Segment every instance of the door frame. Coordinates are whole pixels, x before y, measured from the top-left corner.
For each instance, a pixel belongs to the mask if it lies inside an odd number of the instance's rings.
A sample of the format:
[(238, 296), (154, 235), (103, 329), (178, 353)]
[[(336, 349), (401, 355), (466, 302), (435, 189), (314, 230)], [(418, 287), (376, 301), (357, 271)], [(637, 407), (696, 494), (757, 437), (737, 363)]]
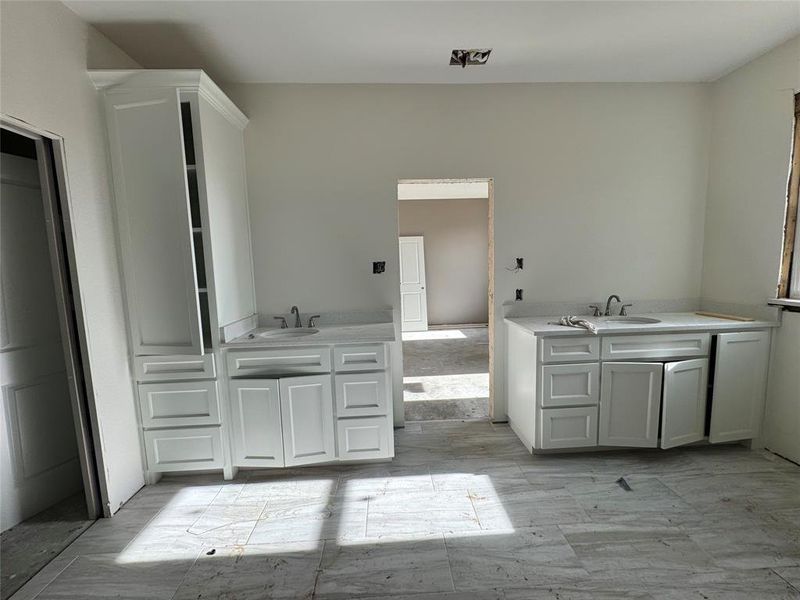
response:
[(0, 127), (34, 141), (36, 150), (50, 260), (71, 404), (85, 499), (89, 518), (96, 519), (104, 515), (108, 506), (107, 484), (105, 480), (102, 455), (94, 441), (100, 440), (88, 351), (86, 321), (76, 265), (72, 211), (72, 202), (67, 182), (64, 141), (62, 137), (5, 114), (0, 114)]
[[(491, 421), (497, 421), (495, 413), (495, 362), (496, 350), (495, 346), (496, 330), (495, 318), (496, 314), (495, 299), (495, 252), (494, 219), (495, 210), (494, 203), (494, 177), (479, 177), (477, 178), (415, 178), (398, 179), (396, 184), (431, 183), (487, 183), (488, 189), (487, 199), (488, 209), (488, 255), (487, 259), (488, 281), (488, 316), (489, 366), (489, 416)], [(399, 227), (399, 213), (401, 200), (397, 198), (397, 230), (396, 237), (400, 238)], [(399, 346), (402, 353), (402, 340)], [(399, 295), (399, 277), (397, 287)], [(397, 197), (397, 188), (395, 188), (395, 196)], [(399, 244), (397, 248), (399, 258)]]
[(414, 240), (417, 244), (418, 254), (418, 258), (417, 262), (419, 270), (421, 274), (421, 295), (424, 299), (424, 311), (425, 325), (424, 329), (404, 329), (405, 323), (403, 318), (402, 261), (402, 254), (400, 251), (400, 265), (399, 270), (401, 277), (401, 303), (400, 307), (401, 321), (401, 332), (408, 331), (427, 331), (429, 328), (427, 304), (427, 287), (425, 263), (424, 236), (399, 236), (399, 246), (401, 248), (404, 240)]

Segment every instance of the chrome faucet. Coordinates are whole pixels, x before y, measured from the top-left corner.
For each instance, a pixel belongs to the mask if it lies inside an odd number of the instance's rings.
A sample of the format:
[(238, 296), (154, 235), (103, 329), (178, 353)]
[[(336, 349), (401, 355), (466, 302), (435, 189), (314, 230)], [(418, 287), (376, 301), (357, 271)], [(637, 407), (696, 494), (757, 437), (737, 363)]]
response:
[(612, 301), (615, 300), (618, 302), (622, 302), (619, 296), (615, 294), (612, 294), (612, 295), (608, 297), (605, 309), (604, 316), (609, 316), (611, 315), (610, 310), (610, 306)]
[(302, 323), (301, 321), (299, 308), (296, 306), (292, 306), (291, 310), (291, 314), (295, 314), (295, 328), (302, 328)]

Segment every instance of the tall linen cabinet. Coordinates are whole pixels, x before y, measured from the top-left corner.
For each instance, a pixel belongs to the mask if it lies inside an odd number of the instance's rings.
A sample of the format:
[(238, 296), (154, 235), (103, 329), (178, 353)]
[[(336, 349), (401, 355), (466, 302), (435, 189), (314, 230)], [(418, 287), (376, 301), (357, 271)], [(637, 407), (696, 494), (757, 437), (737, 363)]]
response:
[(147, 481), (156, 481), (160, 472), (221, 469), (228, 478), (234, 475), (226, 427), (227, 395), (219, 343), (242, 333), (257, 325), (243, 139), (247, 118), (202, 70), (141, 70), (137, 71), (91, 71), (92, 80), (102, 93), (106, 116), (125, 289), (127, 315), (141, 423)]

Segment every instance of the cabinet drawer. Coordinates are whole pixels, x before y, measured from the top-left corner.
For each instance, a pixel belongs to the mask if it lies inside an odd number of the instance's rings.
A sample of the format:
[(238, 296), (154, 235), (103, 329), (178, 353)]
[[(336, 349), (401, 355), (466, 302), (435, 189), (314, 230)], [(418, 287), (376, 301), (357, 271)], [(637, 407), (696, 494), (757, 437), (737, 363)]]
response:
[(218, 425), (220, 421), (217, 385), (215, 381), (201, 381), (199, 382), (155, 383), (139, 384), (138, 393), (143, 427), (149, 428), (203, 425)]
[(215, 427), (150, 430), (144, 432), (148, 470), (156, 472), (164, 472), (198, 470), (219, 468), (223, 467), (223, 457), (220, 427)]
[(166, 381), (196, 379), (212, 379), (216, 377), (214, 354), (198, 355), (148, 356), (135, 356), (135, 372), (136, 380), (141, 382), (156, 381)]
[(539, 422), (539, 440), (541, 449), (552, 449), (586, 447), (597, 446), (598, 426), (598, 409), (595, 405), (590, 407), (537, 409), (537, 414)]
[(385, 458), (391, 457), (389, 436), (393, 433), (389, 429), (387, 417), (367, 417), (363, 418), (339, 419), (337, 423), (338, 457), (343, 460), (351, 460)]
[(602, 338), (602, 360), (624, 360), (640, 358), (649, 359), (661, 359), (708, 356), (710, 344), (710, 333), (682, 333), (674, 334), (633, 335), (606, 336)]
[(385, 415), (387, 411), (387, 378), (385, 372), (372, 373), (335, 374), (335, 388), (337, 417), (363, 416), (372, 416)]
[(589, 405), (596, 405), (599, 400), (599, 375), (600, 369), (598, 363), (585, 363), (583, 364), (553, 365), (542, 366), (540, 371), (541, 377), (541, 407), (559, 407)]
[(333, 351), (334, 359), (334, 370), (340, 372), (374, 370), (382, 370), (386, 368), (386, 347), (382, 344), (370, 344), (372, 345), (349, 346), (336, 346)]
[(599, 339), (596, 337), (581, 337), (551, 338), (547, 337), (541, 339), (539, 350), (540, 361), (543, 363), (599, 361), (600, 351)]
[(301, 348), (265, 349), (245, 351), (233, 350), (227, 352), (226, 363), (230, 377), (251, 377), (261, 375), (309, 374), (331, 372), (331, 355), (329, 347), (303, 347)]

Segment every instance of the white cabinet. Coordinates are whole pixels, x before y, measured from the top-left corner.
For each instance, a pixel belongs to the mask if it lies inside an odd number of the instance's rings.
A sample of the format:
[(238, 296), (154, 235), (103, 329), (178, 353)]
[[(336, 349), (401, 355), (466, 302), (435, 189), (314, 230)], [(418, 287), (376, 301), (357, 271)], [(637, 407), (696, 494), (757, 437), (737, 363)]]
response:
[(599, 380), (600, 368), (597, 363), (584, 363), (586, 364), (563, 365), (546, 365), (541, 367), (541, 408), (589, 405), (597, 405), (599, 398)]
[(590, 337), (582, 336), (580, 337), (554, 338), (543, 338), (540, 343), (539, 350), (540, 359), (542, 363), (565, 362), (598, 361), (600, 354), (600, 345), (598, 337)]
[(350, 417), (383, 415), (387, 412), (389, 392), (386, 372), (366, 373), (336, 374), (335, 378), (337, 418)]
[(231, 427), (234, 451), (234, 462), (240, 466), (267, 467), (280, 467), (284, 465), (284, 453), (282, 431), (280, 394), (278, 380), (253, 379), (255, 380), (230, 380), (230, 399), (232, 419)]
[(279, 384), (284, 446), (284, 457), (286, 466), (291, 466), (323, 462), (335, 459), (333, 402), (330, 375), (315, 375), (280, 379)]
[(638, 447), (656, 447), (658, 438), (659, 409), (663, 367), (661, 363), (603, 363), (602, 372), (598, 443), (603, 446)]
[(139, 384), (138, 393), (143, 427), (150, 428), (207, 425), (220, 425), (220, 415), (216, 381), (198, 381), (196, 382), (172, 382)]
[(144, 437), (148, 468), (152, 472), (165, 472), (199, 470), (219, 468), (223, 466), (223, 455), (220, 427), (199, 427), (197, 428), (162, 429), (144, 431)]
[(359, 460), (385, 458), (390, 457), (390, 434), (387, 416), (340, 419), (337, 421), (338, 457), (347, 460)]
[(695, 442), (703, 439), (706, 413), (708, 370), (708, 359), (704, 358), (667, 363), (664, 366), (662, 408), (661, 415), (661, 448), (665, 449)]
[(718, 334), (717, 339), (714, 384), (709, 441), (713, 443), (750, 439), (757, 435), (764, 403), (769, 349), (769, 334), (766, 330)]
[(542, 449), (555, 449), (588, 447), (597, 446), (598, 440), (598, 409), (596, 405), (587, 407), (557, 408), (542, 410), (537, 413), (539, 417), (538, 447)]

